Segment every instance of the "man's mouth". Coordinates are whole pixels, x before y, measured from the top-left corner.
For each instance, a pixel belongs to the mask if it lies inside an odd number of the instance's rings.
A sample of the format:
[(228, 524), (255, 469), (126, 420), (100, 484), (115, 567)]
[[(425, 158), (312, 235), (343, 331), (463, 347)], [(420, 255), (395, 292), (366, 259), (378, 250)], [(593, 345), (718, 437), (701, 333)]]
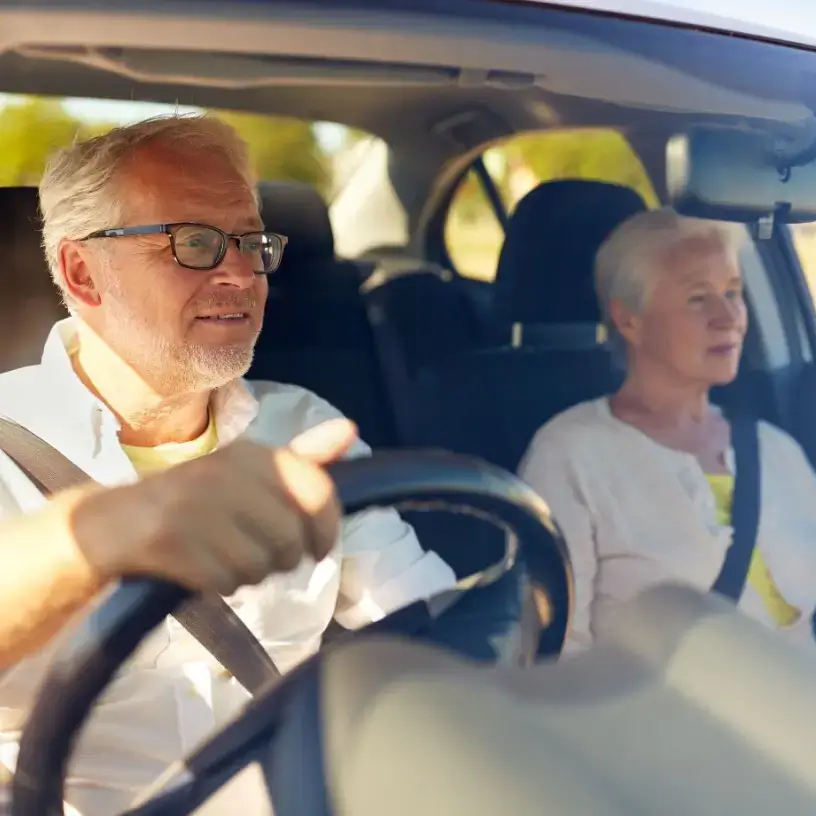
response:
[(249, 319), (249, 313), (245, 312), (232, 312), (234, 313), (221, 314), (203, 315), (196, 318), (198, 320), (211, 322), (222, 321), (240, 321)]

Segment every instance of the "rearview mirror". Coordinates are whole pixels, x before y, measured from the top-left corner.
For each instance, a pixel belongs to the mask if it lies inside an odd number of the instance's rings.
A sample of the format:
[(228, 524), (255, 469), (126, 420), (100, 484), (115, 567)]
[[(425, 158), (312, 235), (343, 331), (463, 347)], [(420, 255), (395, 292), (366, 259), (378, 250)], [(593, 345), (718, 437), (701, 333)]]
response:
[(772, 135), (760, 132), (729, 128), (699, 127), (671, 138), (668, 142), (666, 160), (667, 188), (672, 205), (682, 214), (712, 219), (750, 223), (773, 214), (778, 221), (793, 222), (816, 221), (816, 161), (812, 150), (802, 154), (791, 164)]

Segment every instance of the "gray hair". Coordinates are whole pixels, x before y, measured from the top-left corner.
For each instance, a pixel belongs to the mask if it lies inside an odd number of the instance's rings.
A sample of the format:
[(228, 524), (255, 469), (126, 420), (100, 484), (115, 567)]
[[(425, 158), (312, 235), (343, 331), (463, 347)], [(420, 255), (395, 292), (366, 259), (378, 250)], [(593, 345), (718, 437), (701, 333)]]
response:
[(257, 196), (256, 179), (246, 142), (230, 125), (210, 114), (174, 115), (156, 117), (116, 128), (96, 137), (77, 142), (54, 153), (48, 161), (39, 188), (39, 199), (43, 223), (42, 238), (46, 260), (55, 283), (65, 296), (64, 285), (59, 272), (59, 244), (64, 239), (79, 239), (95, 231), (119, 226), (123, 217), (124, 201), (119, 185), (121, 168), (138, 149), (149, 144), (157, 144), (170, 149), (181, 149), (189, 155), (221, 154)]
[(607, 238), (598, 250), (595, 260), (595, 289), (609, 344), (618, 362), (625, 362), (626, 348), (624, 340), (614, 325), (611, 316), (611, 305), (614, 300), (621, 302), (630, 312), (639, 313), (647, 302), (659, 271), (655, 260), (657, 255), (678, 244), (694, 238), (713, 238), (719, 241), (726, 252), (738, 262), (740, 247), (745, 235), (744, 229), (740, 225), (679, 215), (674, 209), (665, 207), (639, 213), (619, 225)]

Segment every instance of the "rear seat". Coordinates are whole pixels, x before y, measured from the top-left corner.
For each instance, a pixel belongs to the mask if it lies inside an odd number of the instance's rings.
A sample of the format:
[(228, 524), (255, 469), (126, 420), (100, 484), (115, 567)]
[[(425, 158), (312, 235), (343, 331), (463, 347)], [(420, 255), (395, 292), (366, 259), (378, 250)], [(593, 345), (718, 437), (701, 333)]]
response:
[(0, 246), (2, 250), (2, 263), (0, 267), (3, 294), (0, 300), (0, 372), (39, 363), (46, 338), (53, 324), (68, 315), (50, 275), (40, 246), (41, 231), (37, 189), (32, 187), (0, 187)]
[(371, 330), (359, 288), (373, 266), (340, 260), (335, 257), (333, 235), (326, 205), (316, 190), (305, 184), (275, 181), (259, 185), (264, 221), (267, 227), (288, 236), (289, 241), (281, 268), (270, 279), (270, 289), (263, 330), (259, 339), (249, 378), (292, 383), (308, 388), (329, 401), (358, 423), (362, 436), (374, 447), (394, 444), (395, 432), (387, 394), (383, 384)]

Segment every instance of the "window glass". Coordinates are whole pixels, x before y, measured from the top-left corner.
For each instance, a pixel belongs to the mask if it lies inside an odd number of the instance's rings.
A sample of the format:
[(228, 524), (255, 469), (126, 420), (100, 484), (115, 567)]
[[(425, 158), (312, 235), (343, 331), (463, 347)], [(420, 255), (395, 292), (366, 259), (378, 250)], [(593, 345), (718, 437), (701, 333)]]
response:
[(816, 299), (816, 224), (810, 223), (789, 225), (794, 245), (798, 255), (800, 264), (812, 296)]
[[(596, 180), (628, 186), (638, 191), (650, 207), (658, 205), (658, 200), (646, 171), (626, 138), (619, 132), (607, 129), (529, 132), (492, 147), (484, 153), (485, 165), (504, 202), (507, 212), (511, 214), (519, 200), (542, 182), (568, 178)], [(470, 278), (489, 280), (494, 278), (504, 234), (478, 177), (472, 171), (466, 175), (452, 200), (445, 226), (445, 241), (451, 261), (459, 273)]]
[(445, 224), (445, 242), (452, 264), (459, 273), (470, 278), (489, 281), (494, 277), (499, 254), (504, 238), (504, 231), (482, 185), (481, 178), (471, 169), (463, 179), (456, 191), (450, 205)]
[[(105, 132), (116, 125), (176, 111), (191, 112), (196, 109), (180, 109), (173, 106), (130, 102), (0, 95), (0, 186), (26, 186), (38, 184), (48, 155), (56, 148), (70, 143), (75, 139)], [(312, 184), (328, 198), (332, 195), (336, 175), (334, 169), (344, 156), (365, 134), (340, 125), (230, 111), (213, 111), (234, 126), (248, 143), (259, 178), (300, 181)]]

